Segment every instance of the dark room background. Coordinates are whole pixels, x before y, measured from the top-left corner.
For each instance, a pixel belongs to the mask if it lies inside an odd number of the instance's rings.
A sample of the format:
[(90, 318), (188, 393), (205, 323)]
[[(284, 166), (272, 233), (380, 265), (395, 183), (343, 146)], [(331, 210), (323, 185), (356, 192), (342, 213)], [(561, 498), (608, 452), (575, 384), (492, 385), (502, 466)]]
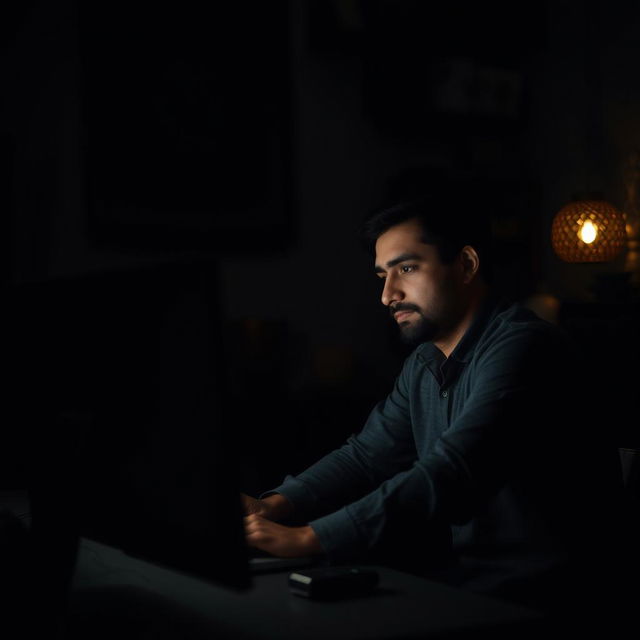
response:
[[(576, 333), (605, 375), (595, 388), (585, 379), (585, 393), (611, 393), (611, 424), (621, 446), (638, 447), (638, 272), (624, 251), (613, 263), (568, 265), (552, 253), (550, 223), (558, 209), (582, 193), (597, 192), (621, 209), (627, 205), (640, 148), (640, 24), (638, 2), (568, 1), (460, 3), (399, 0), (302, 0), (259, 2), (180, 3), (169, 7), (147, 2), (28, 2), (6, 4), (0, 11), (2, 100), (0, 111), (1, 188), (10, 325), (8, 333), (11, 419), (3, 425), (3, 484), (20, 486), (25, 480), (30, 423), (67, 415), (80, 422), (97, 409), (81, 392), (61, 393), (65, 383), (81, 388), (74, 353), (105, 355), (105, 334), (133, 341), (95, 384), (119, 377), (145, 328), (127, 335), (127, 314), (144, 307), (169, 315), (171, 329), (145, 348), (147, 366), (126, 375), (129, 396), (139, 381), (149, 402), (172, 389), (157, 371), (183, 369), (224, 389), (227, 424), (241, 445), (242, 487), (251, 493), (267, 489), (359, 430), (371, 407), (390, 387), (404, 356), (390, 327), (370, 259), (360, 248), (356, 232), (365, 213), (388, 200), (446, 178), (455, 190), (465, 188), (491, 204), (497, 251), (497, 280), (507, 293)], [(185, 298), (144, 297), (165, 273), (181, 272), (186, 264), (202, 277)], [(106, 280), (108, 293), (75, 333), (65, 319), (85, 312)], [(49, 290), (46, 307), (26, 305), (24, 291)], [(216, 317), (207, 328), (195, 322), (204, 307)], [(76, 292), (56, 298), (60, 283)], [(149, 290), (141, 273), (157, 278)], [(68, 343), (46, 350), (64, 334)], [(49, 414), (42, 412), (43, 391), (48, 399)]]

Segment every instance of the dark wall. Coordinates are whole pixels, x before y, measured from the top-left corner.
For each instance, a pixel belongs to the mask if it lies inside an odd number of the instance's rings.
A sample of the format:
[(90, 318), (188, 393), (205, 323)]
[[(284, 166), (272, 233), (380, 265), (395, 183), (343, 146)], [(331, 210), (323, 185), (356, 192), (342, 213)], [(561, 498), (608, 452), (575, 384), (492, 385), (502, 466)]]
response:
[[(205, 17), (197, 3), (182, 3), (177, 14), (132, 9), (127, 3), (32, 2), (4, 11), (1, 73), (5, 98), (0, 113), (3, 197), (9, 241), (5, 275), (9, 285), (197, 258), (215, 264), (231, 398), (239, 408), (236, 429), (246, 432), (247, 485), (258, 490), (300, 467), (359, 428), (373, 403), (387, 390), (404, 357), (390, 329), (368, 258), (361, 250), (355, 233), (364, 213), (391, 197), (412, 192), (443, 176), (492, 204), (500, 285), (517, 299), (569, 303), (597, 304), (593, 281), (623, 269), (623, 258), (609, 265), (564, 265), (553, 255), (548, 241), (551, 217), (573, 194), (590, 186), (621, 207), (624, 197), (620, 166), (640, 143), (637, 3), (572, 2), (488, 3), (476, 6), (405, 1), (225, 3)], [(620, 354), (638, 334), (633, 322), (611, 333), (611, 349)]]

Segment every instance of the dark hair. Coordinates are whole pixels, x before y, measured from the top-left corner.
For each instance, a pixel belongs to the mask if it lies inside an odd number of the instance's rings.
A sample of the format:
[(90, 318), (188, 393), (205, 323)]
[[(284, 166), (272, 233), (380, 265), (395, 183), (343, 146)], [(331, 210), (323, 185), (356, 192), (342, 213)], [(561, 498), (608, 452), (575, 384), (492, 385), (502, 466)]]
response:
[(417, 219), (423, 228), (422, 243), (436, 245), (441, 262), (449, 265), (465, 245), (473, 246), (480, 258), (480, 271), (486, 282), (491, 281), (491, 226), (489, 214), (477, 203), (458, 193), (449, 193), (446, 198), (434, 194), (413, 200), (398, 203), (374, 211), (367, 216), (361, 228), (361, 238), (366, 249), (375, 256), (375, 245), (378, 238), (389, 229), (410, 219)]

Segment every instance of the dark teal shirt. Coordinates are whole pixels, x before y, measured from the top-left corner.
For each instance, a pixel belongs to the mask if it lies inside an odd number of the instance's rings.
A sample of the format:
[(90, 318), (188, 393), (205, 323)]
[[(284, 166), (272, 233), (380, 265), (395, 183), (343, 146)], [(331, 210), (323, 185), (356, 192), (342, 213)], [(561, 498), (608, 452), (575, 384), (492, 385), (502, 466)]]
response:
[(431, 343), (419, 345), (406, 360), (390, 394), (373, 409), (363, 429), (341, 446), (295, 477), (288, 476), (276, 490), (293, 503), (296, 513), (312, 526), (330, 560), (340, 562), (371, 557), (410, 557), (415, 570), (446, 566), (453, 581), (481, 591), (494, 592), (526, 585), (543, 575), (554, 581), (566, 568), (588, 509), (597, 505), (603, 484), (592, 482), (595, 468), (606, 474), (598, 458), (599, 445), (589, 420), (596, 416), (586, 376), (577, 352), (559, 329), (520, 305), (508, 305), (488, 299), (449, 358)]

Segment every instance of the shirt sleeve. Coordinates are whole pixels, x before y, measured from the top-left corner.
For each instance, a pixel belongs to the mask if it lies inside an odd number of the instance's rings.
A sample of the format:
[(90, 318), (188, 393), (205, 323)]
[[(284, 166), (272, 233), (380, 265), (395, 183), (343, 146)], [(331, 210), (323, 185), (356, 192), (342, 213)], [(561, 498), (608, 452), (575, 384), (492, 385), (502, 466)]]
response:
[(391, 393), (373, 408), (363, 428), (360, 432), (349, 437), (343, 446), (328, 454), (300, 474), (286, 477), (283, 483), (268, 493), (281, 493), (293, 504), (297, 519), (307, 520), (327, 514), (348, 503), (355, 501), (375, 489), (384, 481), (412, 464), (416, 457), (416, 450), (411, 427), (408, 392), (408, 371), (411, 367), (411, 355), (397, 379)]
[(536, 412), (532, 403), (538, 401), (538, 409), (543, 405), (535, 390), (539, 385), (539, 364), (545, 360), (544, 342), (516, 334), (506, 337), (478, 359), (476, 376), (463, 410), (436, 442), (434, 447), (417, 458), (410, 467), (400, 470), (367, 494), (334, 512), (310, 522), (329, 558), (334, 561), (339, 561), (365, 550), (372, 550), (387, 540), (404, 540), (409, 530), (422, 529), (428, 535), (429, 528), (438, 529), (444, 525), (467, 523), (502, 486), (516, 464), (522, 464), (522, 456), (512, 455), (515, 442), (521, 451), (530, 453), (540, 449), (532, 441), (531, 419)]

